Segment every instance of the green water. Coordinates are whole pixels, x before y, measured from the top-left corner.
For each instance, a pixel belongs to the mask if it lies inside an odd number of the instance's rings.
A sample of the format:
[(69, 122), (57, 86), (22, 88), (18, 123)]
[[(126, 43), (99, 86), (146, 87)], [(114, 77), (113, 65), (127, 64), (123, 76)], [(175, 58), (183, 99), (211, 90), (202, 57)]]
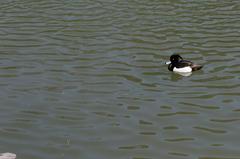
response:
[[(235, 159), (240, 158), (240, 143), (239, 139), (240, 127), (240, 85), (239, 81), (240, 69), (240, 4), (238, 0), (169, 0), (120, 0), (68, 0), (39, 1), (35, 0), (8, 0), (0, 2), (0, 136), (0, 152), (15, 152), (18, 159), (173, 159)], [(173, 53), (179, 53), (185, 58), (200, 64), (204, 64), (204, 68), (188, 77), (184, 77), (168, 71), (165, 63)]]

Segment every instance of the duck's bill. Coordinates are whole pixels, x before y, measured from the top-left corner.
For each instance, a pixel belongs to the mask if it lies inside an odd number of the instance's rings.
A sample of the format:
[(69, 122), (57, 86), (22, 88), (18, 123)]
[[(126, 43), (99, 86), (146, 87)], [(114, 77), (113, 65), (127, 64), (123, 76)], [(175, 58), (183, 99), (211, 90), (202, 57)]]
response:
[(171, 61), (167, 61), (168, 62), (164, 63), (168, 65), (171, 64)]

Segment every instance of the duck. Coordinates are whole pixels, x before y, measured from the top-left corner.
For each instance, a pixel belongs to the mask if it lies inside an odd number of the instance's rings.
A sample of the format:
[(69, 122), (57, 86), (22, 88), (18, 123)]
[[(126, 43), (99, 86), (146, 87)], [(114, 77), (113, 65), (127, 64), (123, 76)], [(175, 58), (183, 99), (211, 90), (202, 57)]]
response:
[(170, 61), (166, 62), (166, 63), (168, 66), (168, 70), (171, 71), (178, 73), (192, 73), (194, 71), (200, 70), (203, 66), (204, 65), (194, 64), (193, 62), (186, 60), (185, 60), (178, 54), (174, 54), (170, 56)]

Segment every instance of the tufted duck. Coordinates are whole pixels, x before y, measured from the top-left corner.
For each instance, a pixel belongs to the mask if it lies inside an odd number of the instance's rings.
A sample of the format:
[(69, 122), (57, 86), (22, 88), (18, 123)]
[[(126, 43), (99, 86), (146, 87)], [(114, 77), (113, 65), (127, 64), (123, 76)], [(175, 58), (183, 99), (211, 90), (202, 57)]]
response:
[(180, 55), (176, 54), (173, 54), (172, 56), (171, 54), (170, 61), (165, 63), (168, 64), (168, 69), (171, 71), (179, 73), (189, 73), (193, 71), (199, 70), (204, 66), (195, 64), (194, 63), (190, 61), (184, 60), (183, 59)]

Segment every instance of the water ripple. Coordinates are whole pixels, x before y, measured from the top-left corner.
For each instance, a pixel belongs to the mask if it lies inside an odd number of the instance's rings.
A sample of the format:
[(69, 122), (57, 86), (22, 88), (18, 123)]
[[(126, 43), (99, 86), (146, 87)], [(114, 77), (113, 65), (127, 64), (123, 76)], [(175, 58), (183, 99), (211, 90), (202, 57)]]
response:
[(194, 138), (184, 137), (180, 137), (182, 138), (178, 138), (166, 139), (165, 140), (169, 142), (179, 142), (192, 141), (194, 140)]
[(226, 130), (222, 130), (210, 128), (203, 127), (197, 126), (196, 126), (193, 128), (200, 130), (212, 133), (217, 134), (223, 134), (228, 132)]
[(190, 115), (196, 115), (200, 113), (194, 112), (176, 112), (174, 113), (160, 113), (156, 115), (160, 117), (165, 117), (179, 115), (187, 116)]

